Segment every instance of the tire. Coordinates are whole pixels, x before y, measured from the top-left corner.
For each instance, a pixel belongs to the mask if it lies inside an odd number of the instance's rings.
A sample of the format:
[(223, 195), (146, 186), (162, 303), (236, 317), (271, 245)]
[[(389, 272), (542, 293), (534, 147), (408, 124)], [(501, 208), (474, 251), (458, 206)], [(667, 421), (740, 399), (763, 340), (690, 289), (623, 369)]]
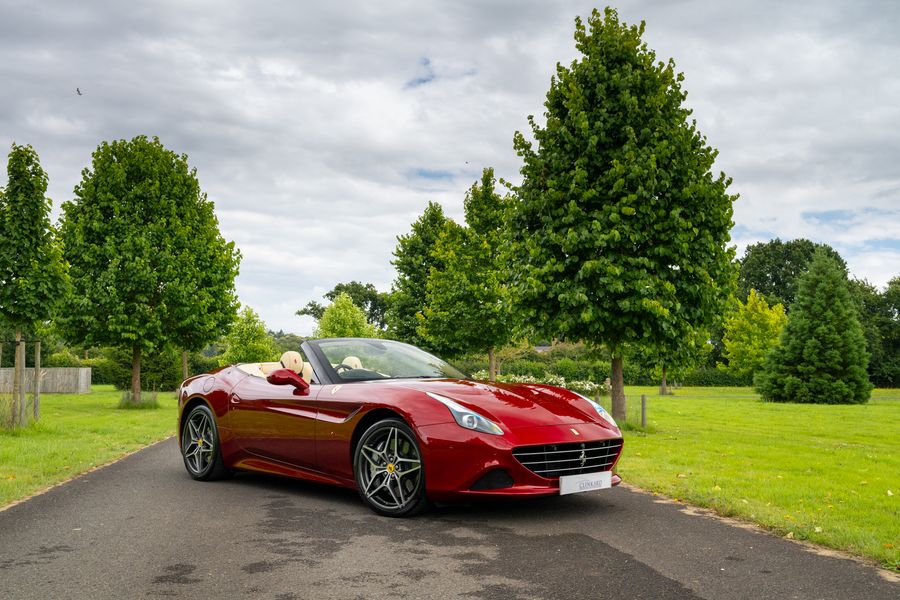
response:
[(188, 472), (193, 479), (201, 481), (210, 481), (228, 478), (232, 474), (225, 466), (221, 455), (219, 437), (215, 417), (207, 405), (201, 404), (191, 409), (184, 421), (183, 429), (181, 435), (181, 450), (184, 463)]
[(420, 513), (429, 506), (425, 491), (425, 469), (414, 431), (400, 419), (386, 419), (373, 424), (362, 436), (354, 451), (354, 472), (360, 497), (376, 514), (392, 517), (408, 517)]

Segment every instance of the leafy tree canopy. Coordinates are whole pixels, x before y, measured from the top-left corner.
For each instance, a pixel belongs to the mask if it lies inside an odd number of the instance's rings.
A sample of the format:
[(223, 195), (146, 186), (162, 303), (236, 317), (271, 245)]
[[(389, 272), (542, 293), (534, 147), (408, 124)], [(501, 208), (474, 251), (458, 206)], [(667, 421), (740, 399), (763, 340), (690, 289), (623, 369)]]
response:
[(805, 273), (812, 257), (817, 250), (822, 250), (831, 257), (846, 271), (846, 262), (830, 245), (817, 243), (802, 238), (786, 241), (776, 239), (749, 245), (740, 261), (740, 269), (737, 294), (739, 298), (747, 297), (752, 289), (763, 295), (770, 305), (781, 303), (788, 313), (795, 298), (798, 279)]
[[(501, 259), (501, 251), (506, 212), (511, 200), (494, 192), (495, 181), (493, 169), (484, 169), (481, 181), (474, 184), (467, 194), (464, 203), (466, 226), (460, 226), (448, 220), (433, 250), (436, 266), (432, 267), (426, 283), (426, 306), (423, 311), (418, 332), (434, 347), (446, 354), (459, 356), (468, 353), (487, 351), (493, 360), (495, 349), (503, 346), (513, 338), (510, 301), (506, 280), (506, 269)], [(491, 359), (490, 374), (494, 378), (497, 364)]]
[(424, 212), (412, 225), (410, 233), (399, 236), (392, 263), (397, 271), (397, 277), (394, 282), (386, 318), (389, 334), (393, 338), (430, 350), (434, 350), (430, 344), (418, 333), (419, 321), (417, 314), (421, 313), (426, 305), (427, 279), (432, 267), (440, 267), (438, 260), (432, 252), (448, 220), (439, 204), (430, 201)]
[(313, 333), (314, 338), (351, 337), (378, 337), (376, 327), (366, 320), (366, 314), (360, 307), (355, 304), (349, 294), (340, 292), (331, 305), (326, 308)]
[(780, 342), (767, 356), (763, 370), (755, 378), (756, 388), (766, 401), (837, 404), (864, 403), (868, 401), (872, 387), (867, 375), (868, 354), (856, 307), (850, 295), (843, 266), (826, 252), (820, 250), (814, 254), (807, 272), (799, 280), (794, 304), (780, 338)]
[(740, 303), (726, 320), (724, 337), (725, 355), (728, 361), (724, 369), (739, 377), (751, 377), (762, 369), (766, 356), (778, 342), (787, 319), (783, 306), (779, 304), (770, 307), (762, 296), (751, 290), (745, 303)]
[[(323, 297), (332, 303), (342, 292), (348, 294), (356, 305), (366, 312), (367, 320), (381, 330), (386, 327), (385, 315), (388, 304), (389, 294), (377, 290), (373, 284), (369, 283), (364, 284), (354, 280), (348, 283), (339, 283)], [(318, 302), (310, 301), (306, 306), (295, 313), (299, 316), (311, 316), (317, 320), (321, 319), (326, 307)]]
[(900, 387), (900, 277), (891, 279), (883, 293), (867, 282), (854, 279), (849, 282), (850, 292), (857, 306), (860, 322), (870, 355), (868, 370), (870, 380), (876, 385), (882, 387)]
[(71, 266), (73, 290), (61, 322), (68, 338), (87, 346), (113, 346), (133, 349), (133, 391), (136, 402), (140, 397), (140, 354), (172, 344), (196, 350), (218, 337), (237, 311), (234, 284), (240, 257), (233, 243), (222, 239), (210, 200), (201, 192), (195, 169), (189, 168), (186, 155), (179, 155), (165, 148), (157, 138), (139, 137), (102, 143), (92, 155), (92, 166), (83, 170), (81, 182), (75, 187), (75, 200), (64, 203), (61, 227), (65, 257)]
[(715, 320), (733, 289), (735, 272), (729, 234), (734, 196), (726, 193), (731, 179), (711, 172), (717, 152), (709, 146), (691, 119), (674, 61), (657, 62), (655, 53), (641, 40), (645, 25), (630, 26), (620, 22), (616, 11), (608, 8), (603, 15), (595, 10), (586, 23), (576, 19), (575, 42), (581, 56), (568, 66), (558, 65), (545, 101), (546, 126), (529, 117), (534, 143), (518, 132), (513, 142), (524, 163), (510, 230), (517, 260), (513, 273), (524, 320), (539, 325), (546, 335), (606, 345), (613, 353), (613, 414), (624, 416), (621, 355), (624, 344), (668, 344)]
[(283, 353), (287, 351), (298, 351), (300, 347), (307, 338), (291, 333), (287, 333), (280, 329), (278, 332), (269, 331), (269, 335), (273, 340), (279, 349), (279, 353)]
[(65, 296), (68, 280), (66, 265), (49, 218), (52, 203), (46, 196), (48, 178), (41, 166), (36, 152), (31, 146), (13, 144), (8, 159), (6, 188), (0, 188), (0, 318), (17, 330), (33, 333), (35, 325), (50, 318), (60, 299)]
[(270, 362), (278, 360), (280, 354), (279, 349), (274, 341), (268, 334), (265, 324), (256, 312), (251, 307), (245, 307), (240, 310), (237, 318), (224, 338), (225, 350), (220, 359), (222, 365), (257, 362)]

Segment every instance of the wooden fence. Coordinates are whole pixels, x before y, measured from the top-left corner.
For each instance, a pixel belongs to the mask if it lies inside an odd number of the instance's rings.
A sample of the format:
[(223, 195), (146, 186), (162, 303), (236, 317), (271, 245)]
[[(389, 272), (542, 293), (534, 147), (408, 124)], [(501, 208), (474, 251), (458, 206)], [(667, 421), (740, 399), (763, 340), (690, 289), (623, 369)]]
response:
[[(42, 377), (41, 384), (41, 393), (63, 393), (82, 394), (91, 392), (91, 368), (63, 368), (41, 368)], [(0, 393), (8, 394), (12, 392), (14, 368), (0, 368)], [(25, 368), (25, 375), (26, 393), (32, 393), (34, 381), (34, 368)]]

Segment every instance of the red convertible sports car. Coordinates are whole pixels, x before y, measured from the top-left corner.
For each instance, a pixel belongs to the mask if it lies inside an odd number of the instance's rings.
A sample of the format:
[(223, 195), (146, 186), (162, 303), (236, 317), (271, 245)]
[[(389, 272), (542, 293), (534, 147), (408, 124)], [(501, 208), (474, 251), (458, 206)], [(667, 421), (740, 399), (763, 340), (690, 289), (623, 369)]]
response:
[(285, 352), (280, 362), (239, 364), (185, 380), (179, 391), (180, 446), (187, 472), (196, 480), (217, 480), (237, 470), (260, 471), (357, 489), (364, 502), (380, 515), (409, 516), (422, 510), (431, 502), (450, 502), (489, 497), (526, 497), (565, 494), (607, 488), (621, 481), (614, 471), (624, 441), (614, 420), (600, 405), (578, 393), (546, 385), (490, 383), (472, 380), (445, 361), (407, 344), (380, 339), (344, 338), (306, 341), (298, 352)]

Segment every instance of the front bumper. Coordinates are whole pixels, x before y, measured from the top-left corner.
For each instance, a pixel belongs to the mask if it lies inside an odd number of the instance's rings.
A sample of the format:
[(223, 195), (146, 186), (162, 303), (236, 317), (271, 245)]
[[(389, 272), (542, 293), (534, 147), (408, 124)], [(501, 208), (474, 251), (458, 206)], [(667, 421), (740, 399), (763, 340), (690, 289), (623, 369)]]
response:
[[(501, 437), (465, 429), (454, 423), (423, 426), (418, 428), (426, 471), (426, 492), (429, 499), (438, 502), (449, 502), (480, 498), (521, 498), (559, 495), (559, 479), (540, 476), (530, 470), (517, 460), (512, 449), (524, 446), (586, 442), (621, 439), (621, 434), (596, 424), (557, 425), (525, 428), (508, 431)], [(494, 489), (472, 489), (483, 477), (500, 468), (513, 480), (511, 486)], [(618, 485), (621, 481), (615, 470), (621, 451), (609, 468), (613, 470), (612, 485)]]

